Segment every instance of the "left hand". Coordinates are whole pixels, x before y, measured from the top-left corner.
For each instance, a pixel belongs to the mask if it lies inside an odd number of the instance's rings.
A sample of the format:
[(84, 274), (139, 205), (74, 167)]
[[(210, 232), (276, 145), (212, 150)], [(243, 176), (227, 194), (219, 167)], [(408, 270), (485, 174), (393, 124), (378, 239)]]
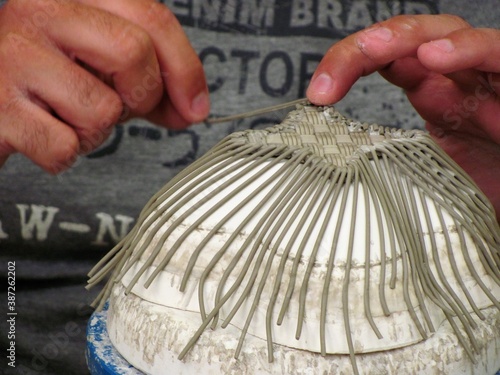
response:
[(500, 222), (500, 74), (500, 29), (475, 29), (459, 17), (448, 15), (420, 15), (416, 16), (398, 16), (358, 32), (333, 45), (326, 54), (316, 70), (307, 92), (308, 99), (315, 104), (322, 105), (332, 104), (340, 100), (360, 77), (378, 72), (390, 82), (404, 89), (408, 99), (426, 122), (426, 127), (439, 145), (468, 173), (491, 201)]
[(104, 142), (114, 125), (133, 116), (139, 116), (171, 128), (184, 128), (190, 123), (202, 121), (209, 113), (209, 95), (202, 64), (174, 14), (162, 4), (154, 0), (41, 0), (37, 1), (9, 0), (0, 10), (0, 168), (12, 153), (20, 152), (49, 173), (58, 173), (71, 166), (78, 156), (90, 152)]

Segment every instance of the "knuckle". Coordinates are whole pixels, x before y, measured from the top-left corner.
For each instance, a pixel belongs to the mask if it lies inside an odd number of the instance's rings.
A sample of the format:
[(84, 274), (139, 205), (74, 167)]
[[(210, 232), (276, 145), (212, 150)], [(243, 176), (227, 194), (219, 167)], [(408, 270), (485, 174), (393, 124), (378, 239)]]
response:
[[(75, 108), (90, 115), (87, 116), (91, 121), (90, 126), (99, 129), (107, 128), (117, 120), (122, 110), (123, 106), (121, 99), (116, 92), (111, 89), (95, 76), (83, 70), (75, 64), (68, 63), (68, 69), (70, 71), (65, 82), (67, 92), (71, 93), (71, 102), (74, 108)], [(107, 119), (106, 121), (101, 119)]]
[(135, 66), (137, 64), (148, 59), (149, 55), (154, 51), (152, 41), (147, 33), (138, 27), (134, 26), (130, 26), (122, 30), (122, 31), (117, 44), (117, 49), (120, 57), (124, 58), (125, 65)]
[(123, 111), (123, 103), (119, 96), (115, 92), (111, 92), (103, 95), (96, 109), (97, 123), (97, 128), (102, 129), (107, 129), (118, 122)]
[(80, 141), (80, 154), (87, 154), (97, 148), (108, 138), (112, 131), (112, 127), (119, 121), (122, 110), (122, 105), (120, 100), (116, 99), (118, 96), (109, 95), (108, 98), (104, 98), (99, 105), (91, 122), (87, 127), (77, 130)]
[(21, 152), (31, 157), (37, 158), (38, 156), (43, 157), (50, 158), (50, 156), (55, 154), (50, 147), (50, 136), (46, 127), (41, 124), (36, 119), (33, 123), (28, 123), (22, 120), (16, 124), (18, 132), (18, 144)]
[(85, 108), (88, 108), (99, 99), (98, 81), (96, 77), (87, 73), (82, 71), (80, 67), (69, 61), (65, 70), (67, 79), (63, 81), (66, 87), (65, 91), (75, 96), (77, 104)]
[(470, 28), (471, 26), (465, 19), (457, 15), (449, 14), (445, 14), (447, 15), (443, 15), (446, 17), (459, 28)]
[[(424, 29), (426, 24), (423, 17), (429, 17), (426, 15), (398, 15), (389, 20), (385, 21), (391, 27), (398, 29), (407, 33), (421, 33), (425, 31)], [(459, 16), (450, 14), (441, 14), (439, 16), (442, 23), (446, 19), (446, 24), (453, 29), (463, 28), (467, 28), (471, 27), (469, 23)]]
[(79, 153), (84, 155), (88, 154), (100, 146), (108, 138), (112, 131), (112, 126), (116, 124), (117, 120), (115, 114), (111, 115), (107, 112), (105, 115), (96, 117), (90, 126), (78, 129), (78, 137), (80, 141), (79, 146)]
[(111, 129), (104, 130), (102, 129), (93, 129), (92, 131), (88, 131), (84, 134), (80, 134), (81, 140), (79, 144), (79, 155), (86, 155), (90, 153), (99, 147), (108, 138), (111, 133)]
[(176, 16), (167, 7), (160, 3), (154, 1), (149, 3), (147, 11), (143, 13), (142, 18), (142, 22), (156, 30), (160, 30), (170, 26), (178, 23)]
[[(92, 126), (100, 129), (108, 127), (118, 119), (123, 109), (123, 104), (118, 94), (102, 82), (98, 77), (83, 70), (78, 66), (70, 62), (67, 67), (68, 71), (67, 75), (68, 79), (65, 80), (66, 90), (74, 97), (71, 101), (74, 106), (91, 114), (89, 117), (93, 119)], [(109, 119), (105, 121), (100, 120), (104, 118)]]
[(57, 149), (53, 150), (48, 160), (45, 161), (45, 163), (41, 163), (42, 168), (43, 168), (50, 173), (56, 174), (71, 167), (75, 162), (78, 156), (79, 151), (80, 147), (77, 137), (69, 137), (62, 142), (58, 145)]
[(422, 24), (417, 16), (411, 15), (399, 15), (394, 18), (395, 23), (402, 29), (406, 32), (414, 33), (418, 33), (422, 32), (423, 25)]

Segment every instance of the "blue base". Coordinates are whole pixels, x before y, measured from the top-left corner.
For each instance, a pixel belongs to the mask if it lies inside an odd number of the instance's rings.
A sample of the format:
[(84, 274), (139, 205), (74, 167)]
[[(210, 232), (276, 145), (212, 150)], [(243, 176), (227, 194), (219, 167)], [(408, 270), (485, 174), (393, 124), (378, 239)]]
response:
[[(108, 305), (107, 303), (101, 312), (94, 312), (89, 321), (87, 328), (87, 343), (86, 356), (87, 362), (91, 375), (144, 375), (144, 373), (138, 370), (128, 363), (118, 352), (113, 346), (109, 338), (107, 330), (107, 317)], [(500, 370), (495, 374), (500, 375)]]
[(87, 339), (86, 358), (88, 367), (91, 375), (144, 375), (144, 373), (136, 369), (123, 358), (113, 346), (109, 338), (107, 330), (107, 317), (108, 303), (101, 312), (94, 312), (89, 321), (87, 327)]

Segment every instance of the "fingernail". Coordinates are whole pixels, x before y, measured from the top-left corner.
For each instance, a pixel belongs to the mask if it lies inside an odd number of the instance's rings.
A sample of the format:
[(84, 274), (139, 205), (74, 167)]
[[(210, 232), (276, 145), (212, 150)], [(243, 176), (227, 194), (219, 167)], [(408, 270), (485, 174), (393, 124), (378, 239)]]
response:
[(391, 30), (387, 28), (383, 27), (373, 27), (368, 29), (363, 33), (370, 38), (376, 38), (381, 40), (387, 42), (391, 41), (393, 37), (393, 34)]
[(313, 79), (309, 88), (309, 90), (313, 91), (317, 93), (324, 93), (328, 92), (332, 90), (334, 86), (334, 83), (332, 77), (327, 73), (321, 73)]
[(430, 44), (435, 47), (436, 47), (442, 51), (445, 52), (449, 53), (454, 51), (455, 50), (455, 46), (454, 45), (450, 39), (438, 39), (440, 40), (431, 41)]
[(199, 117), (204, 117), (208, 115), (209, 107), (209, 99), (208, 94), (204, 91), (203, 91), (197, 95), (193, 100), (191, 104), (191, 111), (195, 114), (201, 116)]

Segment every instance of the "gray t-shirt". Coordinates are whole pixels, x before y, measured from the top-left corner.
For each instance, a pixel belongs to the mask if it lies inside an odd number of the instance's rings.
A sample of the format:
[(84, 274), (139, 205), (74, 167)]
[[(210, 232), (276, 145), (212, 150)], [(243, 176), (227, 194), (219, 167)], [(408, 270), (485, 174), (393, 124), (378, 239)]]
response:
[[(16, 325), (16, 369), (6, 370), (10, 374), (87, 374), (84, 357), (85, 339), (85, 325), (90, 311), (85, 307), (98, 291), (85, 292), (86, 273), (97, 260), (130, 230), (141, 208), (158, 189), (183, 168), (200, 156), (224, 136), (236, 130), (263, 127), (278, 122), (285, 112), (273, 113), (227, 124), (212, 125), (198, 124), (181, 131), (172, 131), (135, 119), (117, 126), (108, 140), (91, 154), (78, 160), (73, 168), (57, 176), (49, 176), (21, 155), (12, 156), (0, 171), (0, 264), (2, 274), (7, 274), (7, 262), (16, 262), (16, 306), (18, 314)], [(406, 0), (265, 0), (257, 1), (237, 0), (217, 1), (195, 0), (165, 0), (165, 4), (176, 14), (203, 62), (211, 94), (212, 115), (227, 115), (284, 102), (304, 96), (310, 78), (322, 56), (334, 42), (364, 27), (399, 14), (426, 14), (449, 13), (460, 15), (476, 27), (497, 27), (500, 16), (498, 1)], [(345, 114), (359, 120), (409, 128), (422, 127), (423, 122), (408, 102), (402, 90), (387, 83), (376, 74), (362, 79), (336, 107)], [(0, 333), (1, 350), (8, 349), (7, 329), (3, 318)]]

